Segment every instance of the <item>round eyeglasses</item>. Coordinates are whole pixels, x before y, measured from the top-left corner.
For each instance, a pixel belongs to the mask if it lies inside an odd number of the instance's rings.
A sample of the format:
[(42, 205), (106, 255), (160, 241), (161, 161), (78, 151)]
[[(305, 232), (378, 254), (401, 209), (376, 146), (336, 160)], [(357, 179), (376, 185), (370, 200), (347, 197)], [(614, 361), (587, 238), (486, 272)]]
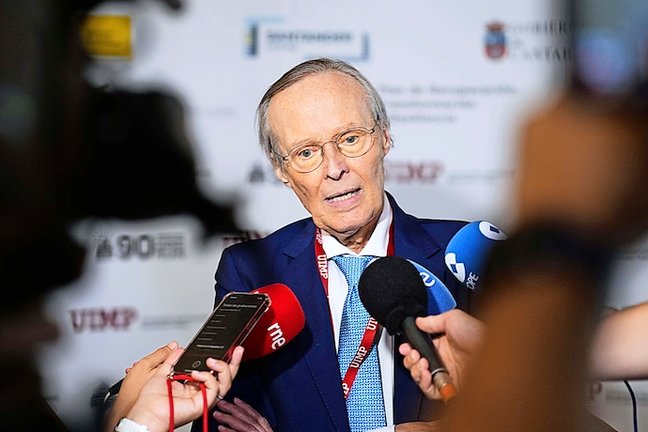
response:
[(287, 155), (282, 155), (272, 150), (276, 155), (298, 172), (303, 173), (308, 173), (315, 170), (321, 165), (324, 158), (324, 146), (329, 143), (334, 143), (340, 153), (348, 158), (357, 158), (363, 156), (373, 147), (374, 141), (373, 134), (377, 128), (378, 122), (376, 121), (371, 129), (360, 127), (353, 128), (338, 134), (329, 140), (321, 143), (312, 142), (298, 145), (290, 149)]

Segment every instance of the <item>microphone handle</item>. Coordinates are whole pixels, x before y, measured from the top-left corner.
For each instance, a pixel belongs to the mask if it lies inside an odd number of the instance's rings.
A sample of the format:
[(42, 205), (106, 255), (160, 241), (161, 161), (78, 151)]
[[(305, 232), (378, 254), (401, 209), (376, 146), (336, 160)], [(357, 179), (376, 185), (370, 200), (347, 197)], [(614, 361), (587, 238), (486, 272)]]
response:
[(422, 357), (427, 359), (433, 383), (441, 395), (442, 399), (447, 403), (450, 399), (456, 395), (457, 391), (429, 336), (418, 328), (415, 323), (415, 317), (406, 317), (401, 324), (402, 329), (412, 347), (418, 351)]

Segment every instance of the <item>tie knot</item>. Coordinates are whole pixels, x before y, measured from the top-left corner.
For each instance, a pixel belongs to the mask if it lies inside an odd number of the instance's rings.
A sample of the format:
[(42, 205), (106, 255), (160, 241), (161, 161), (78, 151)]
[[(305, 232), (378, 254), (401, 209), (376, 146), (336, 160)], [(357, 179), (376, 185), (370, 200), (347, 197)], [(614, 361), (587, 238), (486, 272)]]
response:
[(331, 258), (338, 266), (344, 275), (350, 288), (357, 287), (361, 274), (374, 257), (372, 256), (337, 255)]

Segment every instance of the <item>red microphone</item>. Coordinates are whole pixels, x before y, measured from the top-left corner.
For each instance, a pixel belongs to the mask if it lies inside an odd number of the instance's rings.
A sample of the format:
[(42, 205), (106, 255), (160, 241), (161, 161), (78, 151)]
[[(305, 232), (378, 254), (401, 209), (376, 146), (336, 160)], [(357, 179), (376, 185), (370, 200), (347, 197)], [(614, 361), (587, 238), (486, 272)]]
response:
[(296, 296), (288, 286), (280, 283), (275, 283), (251, 291), (257, 293), (266, 293), (270, 298), (271, 302), (268, 310), (262, 315), (260, 319), (243, 342), (244, 351), (243, 360), (255, 359), (275, 352), (293, 339), (303, 328), (305, 324), (304, 312)]

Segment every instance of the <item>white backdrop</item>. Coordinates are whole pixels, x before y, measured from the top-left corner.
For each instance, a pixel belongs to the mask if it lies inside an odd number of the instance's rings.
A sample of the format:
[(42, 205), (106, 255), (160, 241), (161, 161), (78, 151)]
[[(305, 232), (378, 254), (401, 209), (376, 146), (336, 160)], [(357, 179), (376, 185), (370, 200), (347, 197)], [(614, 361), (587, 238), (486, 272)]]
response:
[[(250, 237), (262, 236), (306, 214), (293, 193), (276, 180), (256, 141), (254, 123), (255, 106), (267, 87), (287, 69), (307, 58), (329, 56), (349, 60), (374, 83), (384, 99), (391, 118), (395, 147), (386, 159), (387, 187), (406, 211), (425, 217), (490, 220), (506, 230), (508, 188), (514, 171), (516, 134), (520, 121), (538, 104), (546, 100), (561, 85), (569, 56), (566, 41), (567, 29), (563, 13), (542, 0), (503, 0), (498, 2), (406, 0), (354, 0), (350, 1), (280, 0), (229, 1), (187, 0), (181, 12), (172, 12), (160, 2), (142, 0), (134, 3), (106, 2), (94, 13), (129, 15), (133, 28), (133, 59), (101, 59), (87, 74), (95, 84), (132, 89), (162, 88), (183, 100), (198, 167), (200, 187), (209, 197), (237, 195), (242, 200), (238, 210), (239, 221)], [(50, 313), (63, 329), (60, 341), (43, 352), (46, 391), (53, 407), (72, 428), (89, 422), (94, 396), (122, 377), (125, 366), (172, 339), (185, 345), (213, 307), (213, 274), (224, 246), (241, 239), (226, 235), (202, 243), (200, 227), (190, 218), (176, 217), (136, 223), (106, 222), (85, 223), (74, 228), (78, 239), (88, 247), (87, 269), (82, 279), (51, 297)], [(617, 285), (622, 289), (609, 302), (617, 308), (646, 298), (648, 249), (644, 241), (625, 255)], [(593, 409), (618, 430), (632, 431), (628, 391), (620, 383), (606, 383), (593, 392)], [(648, 390), (640, 383), (633, 384), (640, 403), (640, 424), (648, 422)]]

